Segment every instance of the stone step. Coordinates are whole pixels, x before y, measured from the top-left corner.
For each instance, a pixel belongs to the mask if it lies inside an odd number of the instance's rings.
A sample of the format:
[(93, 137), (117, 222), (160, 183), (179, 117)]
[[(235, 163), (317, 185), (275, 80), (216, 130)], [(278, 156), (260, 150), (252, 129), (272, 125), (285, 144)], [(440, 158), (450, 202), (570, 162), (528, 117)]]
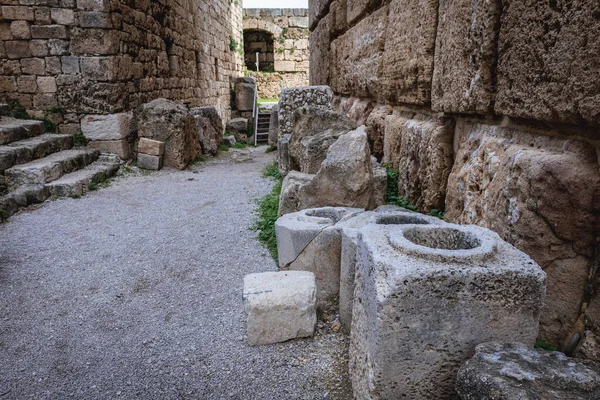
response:
[(96, 160), (100, 153), (96, 150), (84, 148), (85, 149), (78, 149), (64, 150), (50, 155), (44, 158), (24, 164), (13, 166), (5, 171), (5, 175), (9, 189), (14, 189), (19, 186), (26, 184), (45, 184), (57, 180), (62, 176), (82, 168)]
[(116, 163), (96, 161), (83, 169), (67, 174), (56, 180), (45, 185), (52, 197), (62, 197), (78, 195), (82, 195), (91, 189), (89, 184), (101, 182), (113, 176), (118, 171), (120, 164)]
[(0, 146), (0, 173), (9, 168), (15, 165), (29, 162), (33, 160), (41, 158), (53, 153), (69, 149), (73, 147), (73, 135), (45, 134), (36, 137), (14, 142), (4, 146)]
[(44, 122), (36, 120), (21, 120), (9, 117), (0, 117), (0, 145), (4, 145), (12, 142), (21, 140), (40, 135), (45, 132), (45, 127)]
[(20, 207), (26, 207), (32, 204), (41, 203), (50, 197), (50, 191), (43, 185), (30, 184), (32, 185), (24, 185), (4, 196), (0, 198), (0, 222), (4, 221), (8, 218), (16, 213)]

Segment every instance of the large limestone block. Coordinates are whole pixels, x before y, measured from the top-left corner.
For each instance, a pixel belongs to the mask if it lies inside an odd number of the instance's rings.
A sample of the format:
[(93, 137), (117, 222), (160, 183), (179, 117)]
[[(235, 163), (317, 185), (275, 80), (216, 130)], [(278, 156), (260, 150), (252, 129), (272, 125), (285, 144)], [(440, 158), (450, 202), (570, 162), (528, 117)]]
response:
[(287, 271), (283, 272), (270, 272), (246, 275), (244, 279), (244, 287), (243, 292), (244, 306), (247, 317), (247, 328), (248, 344), (252, 346), (283, 342), (292, 339), (313, 336), (316, 325), (316, 289), (314, 273), (301, 271)]
[(456, 113), (487, 113), (491, 111), (494, 94), (494, 73), (498, 34), (498, 26), (502, 8), (500, 0), (493, 0), (482, 2), (475, 0), (461, 0), (457, 1), (439, 2), (439, 14), (435, 53), (435, 66), (432, 87), (432, 108), (437, 111)]
[(235, 118), (227, 122), (226, 127), (226, 132), (233, 135), (238, 143), (239, 142), (246, 143), (248, 139), (248, 132), (249, 120), (245, 118)]
[(290, 134), (286, 134), (281, 136), (278, 142), (277, 151), (278, 149), (278, 168), (282, 176), (286, 177), (289, 171), (296, 169), (298, 167), (294, 164), (289, 151), (289, 143), (291, 136)]
[(163, 158), (164, 166), (183, 169), (201, 153), (197, 127), (193, 116), (185, 106), (165, 99), (156, 99), (139, 107), (137, 111), (138, 133), (140, 137), (165, 142), (165, 152)]
[(330, 206), (361, 208), (369, 208), (373, 187), (373, 170), (370, 152), (364, 126), (356, 130), (343, 135), (330, 147), (326, 158), (322, 163), (320, 169), (311, 181), (299, 188), (298, 195), (300, 209)]
[(438, 0), (392, 0), (389, 5), (389, 14), (385, 38), (385, 48), (382, 58), (382, 66), (380, 76), (381, 89), (383, 98), (389, 101), (416, 104), (428, 104), (431, 97), (431, 85), (433, 73), (437, 17)]
[(381, 8), (362, 20), (343, 35), (334, 41), (333, 62), (336, 74), (335, 84), (332, 77), (332, 86), (337, 93), (350, 95), (359, 97), (378, 98), (381, 92), (380, 69), (382, 68), (384, 43), (386, 39), (386, 29), (388, 18), (388, 6)]
[(343, 114), (333, 111), (321, 109), (317, 107), (308, 106), (297, 109), (294, 113), (293, 120), (293, 128), (289, 143), (289, 153), (294, 165), (298, 166), (301, 172), (314, 174), (318, 171), (322, 162), (326, 157), (327, 151), (332, 143), (333, 143), (342, 135), (352, 130), (356, 129), (356, 124)]
[(369, 224), (382, 225), (431, 224), (439, 225), (444, 222), (439, 219), (409, 211), (405, 209), (395, 206), (382, 206), (372, 211), (369, 211), (359, 214), (340, 223), (337, 228), (341, 230), (342, 244), (340, 267), (339, 313), (339, 318), (343, 328), (346, 332), (350, 332), (354, 297), (356, 267), (359, 236), (359, 229)]
[(382, 160), (384, 153), (384, 141), (385, 131), (386, 117), (392, 113), (391, 107), (384, 105), (377, 105), (369, 115), (366, 122), (366, 130), (372, 155), (376, 157), (378, 161)]
[(358, 257), (352, 320), (349, 368), (354, 394), (359, 399), (395, 399), (404, 397), (417, 400), (456, 399), (454, 381), (459, 368), (474, 352), (477, 345), (487, 341), (519, 341), (532, 346), (537, 336), (539, 316), (545, 293), (545, 274), (528, 256), (501, 240), (497, 234), (483, 228), (444, 224), (436, 225), (368, 225), (359, 231)]
[(131, 156), (131, 148), (126, 138), (120, 140), (106, 140), (108, 141), (100, 140), (92, 141), (88, 142), (88, 146), (93, 149), (97, 150), (104, 153), (112, 153), (118, 155), (120, 159), (125, 160), (129, 159)]
[(544, 2), (533, 0), (503, 1), (498, 53), (496, 113), (517, 117), (576, 123), (584, 122), (600, 126), (600, 68), (596, 67), (600, 64), (600, 20), (598, 16), (600, 8), (596, 1), (558, 2), (554, 1)]
[(126, 138), (132, 131), (132, 125), (133, 113), (129, 112), (127, 113), (122, 113), (106, 115), (86, 115), (81, 120), (81, 131), (88, 140), (118, 140)]
[(371, 10), (375, 9), (383, 3), (383, 0), (346, 0), (347, 4), (346, 9), (347, 16), (347, 20), (348, 24), (352, 24), (362, 17), (366, 14)]
[(382, 162), (394, 169), (398, 169), (399, 165), (402, 140), (402, 135), (405, 124), (408, 120), (407, 118), (396, 114), (393, 114), (385, 117), (385, 122), (383, 142), (383, 153)]
[[(279, 216), (305, 209), (300, 202), (299, 194), (300, 190), (314, 178), (314, 175), (302, 173), (297, 171), (291, 170), (286, 175), (282, 183), (282, 187), (279, 204)], [(284, 147), (281, 139), (279, 145), (279, 149), (285, 148)]]
[(316, 25), (323, 16), (325, 16), (329, 6), (332, 2), (332, 0), (309, 0), (309, 26), (311, 30), (315, 29)]
[(304, 137), (300, 140), (299, 147), (299, 152), (298, 163), (301, 172), (309, 174), (316, 174), (320, 168), (327, 155), (327, 152), (330, 146), (337, 141), (340, 135), (328, 130), (327, 131), (311, 136)]
[(330, 76), (331, 66), (330, 41), (330, 30), (331, 18), (329, 14), (320, 21), (310, 36), (310, 58), (309, 81), (310, 85), (328, 85)]
[(271, 108), (271, 112), (269, 128), (269, 133), (268, 142), (269, 146), (276, 148), (278, 147), (279, 137), (279, 105), (277, 104)]
[(402, 127), (402, 135), (398, 163), (399, 174), (398, 189), (398, 195), (405, 198), (419, 210), (428, 211), (435, 209), (444, 209), (447, 183), (453, 164), (453, 142), (454, 132), (452, 124), (448, 121), (441, 121), (435, 120), (429, 121), (407, 120)]
[(191, 111), (194, 116), (199, 135), (199, 139), (203, 154), (215, 155), (217, 152), (217, 148), (222, 144), (224, 131), (223, 126), (223, 122), (216, 107), (208, 106), (210, 107), (200, 107), (191, 109)]
[(252, 77), (242, 77), (236, 79), (235, 88), (235, 106), (238, 111), (252, 111), (254, 106), (255, 95), (256, 87), (256, 79)]
[(458, 125), (458, 151), (455, 165), (449, 178), (446, 208), (448, 221), (464, 224), (477, 224), (494, 230), (505, 240), (531, 256), (548, 273), (548, 293), (541, 319), (540, 336), (556, 345), (560, 345), (570, 332), (579, 316), (590, 269), (592, 265), (600, 221), (598, 206), (600, 202), (600, 175), (596, 151), (586, 143), (530, 133), (521, 130), (459, 121)]
[(576, 399), (585, 400), (600, 399), (600, 368), (592, 362), (568, 358), (563, 353), (532, 349), (520, 343), (504, 343), (492, 342), (477, 346), (475, 356), (464, 364), (459, 371), (456, 385), (458, 394), (462, 400), (479, 400), (510, 399), (535, 400), (539, 399), (550, 400)]
[(294, 114), (296, 110), (305, 106), (313, 106), (311, 107), (327, 110), (333, 110), (331, 103), (334, 94), (328, 86), (309, 86), (307, 87), (302, 87), (282, 89), (279, 102), (279, 125), (280, 135), (290, 134), (293, 132)]
[(317, 289), (317, 301), (320, 308), (331, 308), (334, 299), (338, 296), (340, 284), (341, 230), (335, 226), (340, 222), (352, 217), (364, 211), (363, 209), (355, 209), (339, 207), (323, 207), (284, 215), (275, 222), (280, 268), (286, 270), (310, 271), (315, 274)]

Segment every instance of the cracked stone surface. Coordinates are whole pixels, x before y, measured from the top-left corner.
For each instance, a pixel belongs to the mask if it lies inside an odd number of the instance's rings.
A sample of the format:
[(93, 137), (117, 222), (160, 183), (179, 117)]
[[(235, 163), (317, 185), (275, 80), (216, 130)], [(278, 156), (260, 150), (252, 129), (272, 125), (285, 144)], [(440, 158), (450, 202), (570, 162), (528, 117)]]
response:
[(21, 212), (0, 227), (0, 395), (2, 399), (104, 399), (109, 398), (144, 399), (280, 399), (350, 399), (345, 371), (347, 339), (319, 322), (315, 337), (253, 348), (246, 345), (242, 288), (245, 274), (276, 270), (276, 265), (256, 239), (256, 233), (248, 229), (253, 219), (254, 201), (270, 191), (272, 183), (261, 177), (261, 168), (274, 157), (258, 147), (250, 161), (239, 164), (226, 155), (180, 172), (169, 168), (150, 174), (117, 178), (109, 187), (79, 198), (44, 203), (39, 209)]

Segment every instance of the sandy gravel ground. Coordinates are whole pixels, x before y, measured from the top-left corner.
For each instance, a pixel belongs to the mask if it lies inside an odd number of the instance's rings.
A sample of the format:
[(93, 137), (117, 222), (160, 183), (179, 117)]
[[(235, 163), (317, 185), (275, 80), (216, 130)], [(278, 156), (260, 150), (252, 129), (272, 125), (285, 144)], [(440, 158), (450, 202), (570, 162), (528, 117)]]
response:
[(248, 229), (252, 222), (256, 199), (270, 191), (272, 182), (261, 177), (262, 167), (274, 158), (263, 149), (255, 149), (252, 162), (234, 163), (228, 154), (184, 171), (166, 170), (143, 176), (131, 174), (115, 179), (109, 187), (80, 198), (47, 202), (37, 209), (20, 212), (0, 228), (0, 399), (349, 399), (344, 367), (345, 336), (333, 333), (327, 324), (321, 324), (316, 338), (252, 348), (246, 345), (241, 282), (245, 274), (276, 269), (275, 263), (256, 239), (256, 233)]

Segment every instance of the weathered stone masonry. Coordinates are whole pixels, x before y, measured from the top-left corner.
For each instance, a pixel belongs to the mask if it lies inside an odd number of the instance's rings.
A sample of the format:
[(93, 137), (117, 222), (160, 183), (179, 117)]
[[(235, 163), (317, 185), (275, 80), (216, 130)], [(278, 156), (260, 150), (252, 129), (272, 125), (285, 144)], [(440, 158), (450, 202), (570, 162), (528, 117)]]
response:
[[(273, 38), (273, 72), (256, 73), (255, 67), (249, 69), (248, 74), (256, 78), (258, 87), (258, 96), (262, 98), (271, 98), (278, 97), (281, 89), (290, 87), (307, 86), (309, 77), (309, 46), (308, 9), (244, 9), (244, 32), (265, 32)], [(255, 55), (250, 53), (248, 59), (254, 61)]]
[(199, 1), (185, 0), (3, 0), (0, 10), (0, 102), (18, 102), (33, 114), (45, 114), (51, 106), (64, 110), (57, 117), (61, 133), (77, 133), (80, 129), (80, 121), (86, 114), (112, 114), (131, 110), (144, 103), (160, 97), (188, 103), (192, 106), (213, 105), (228, 116), (233, 77), (241, 76), (243, 58), (230, 44), (242, 42), (242, 3), (228, 0)]
[(505, 239), (533, 257), (548, 273), (548, 295), (541, 319), (540, 336), (570, 351), (581, 342), (583, 351), (600, 335), (600, 300), (596, 270), (599, 264), (600, 210), (600, 58), (600, 4), (593, 0), (539, 2), (532, 0), (450, 1), (424, 0), (310, 0), (311, 57), (310, 84), (331, 86), (337, 97), (337, 106), (366, 126), (374, 156), (400, 169), (399, 194), (424, 210), (445, 207), (447, 221), (482, 225), (496, 231)]

